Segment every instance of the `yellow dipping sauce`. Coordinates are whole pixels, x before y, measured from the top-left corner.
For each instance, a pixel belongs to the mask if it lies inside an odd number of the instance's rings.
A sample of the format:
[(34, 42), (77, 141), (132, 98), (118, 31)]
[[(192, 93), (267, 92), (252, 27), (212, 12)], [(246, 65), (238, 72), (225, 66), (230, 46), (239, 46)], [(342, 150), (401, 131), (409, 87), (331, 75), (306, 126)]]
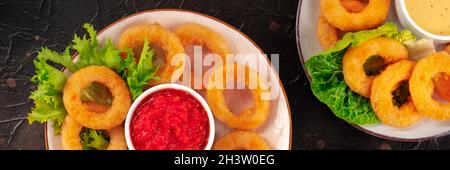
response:
[(416, 23), (421, 27), (427, 31), (435, 34), (444, 35), (450, 35), (450, 0), (405, 0), (407, 10), (408, 10), (409, 14)]

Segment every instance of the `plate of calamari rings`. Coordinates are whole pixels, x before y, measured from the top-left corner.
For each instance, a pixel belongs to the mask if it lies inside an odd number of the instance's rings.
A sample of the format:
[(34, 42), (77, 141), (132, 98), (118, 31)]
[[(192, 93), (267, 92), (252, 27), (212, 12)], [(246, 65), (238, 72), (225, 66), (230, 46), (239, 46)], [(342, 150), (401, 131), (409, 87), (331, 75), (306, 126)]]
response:
[[(230, 150), (287, 150), (291, 148), (291, 115), (286, 95), (275, 69), (261, 49), (245, 35), (233, 27), (215, 18), (196, 12), (174, 9), (144, 11), (122, 18), (97, 33), (92, 24), (84, 24), (85, 35), (75, 35), (73, 40), (62, 53), (45, 47), (40, 49), (34, 63), (36, 72), (32, 79), (38, 88), (29, 95), (35, 105), (28, 115), (29, 122), (45, 123), (46, 148), (50, 150)], [(64, 69), (56, 69), (57, 64)]]
[(327, 106), (334, 115), (368, 134), (385, 139), (400, 141), (419, 141), (432, 139), (449, 134), (450, 127), (450, 19), (449, 4), (443, 1), (431, 0), (303, 0), (299, 5), (297, 19), (297, 45), (302, 63), (309, 80), (313, 94), (319, 101)]

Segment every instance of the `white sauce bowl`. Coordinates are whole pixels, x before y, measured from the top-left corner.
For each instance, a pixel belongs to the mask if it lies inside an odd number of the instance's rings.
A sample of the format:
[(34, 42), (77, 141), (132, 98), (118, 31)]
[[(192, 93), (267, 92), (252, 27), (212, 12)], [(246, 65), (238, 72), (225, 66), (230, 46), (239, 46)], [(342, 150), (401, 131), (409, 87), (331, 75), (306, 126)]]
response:
[(429, 32), (424, 29), (417, 24), (412, 18), (409, 14), (409, 13), (406, 6), (405, 0), (395, 0), (396, 10), (398, 17), (399, 20), (402, 26), (407, 29), (411, 30), (416, 34), (422, 37), (432, 39), (436, 41), (434, 42), (441, 43), (446, 43), (450, 42), (450, 35), (440, 35)]

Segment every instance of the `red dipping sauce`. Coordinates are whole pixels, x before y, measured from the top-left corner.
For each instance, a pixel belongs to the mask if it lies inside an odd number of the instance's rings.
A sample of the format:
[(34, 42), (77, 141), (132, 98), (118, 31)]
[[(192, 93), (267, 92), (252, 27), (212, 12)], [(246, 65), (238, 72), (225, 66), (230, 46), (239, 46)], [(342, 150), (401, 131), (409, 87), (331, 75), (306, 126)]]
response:
[(134, 112), (130, 125), (130, 134), (132, 142), (136, 150), (203, 150), (208, 142), (209, 130), (209, 122), (207, 113), (200, 102), (190, 94), (181, 90), (171, 89), (163, 89), (155, 92), (143, 99)]

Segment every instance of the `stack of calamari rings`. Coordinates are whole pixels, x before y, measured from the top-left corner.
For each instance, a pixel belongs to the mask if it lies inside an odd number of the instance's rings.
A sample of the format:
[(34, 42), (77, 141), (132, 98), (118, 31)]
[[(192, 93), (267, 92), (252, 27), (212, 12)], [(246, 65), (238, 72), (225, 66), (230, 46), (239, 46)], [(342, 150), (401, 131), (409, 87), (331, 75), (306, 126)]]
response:
[[(409, 127), (417, 123), (425, 117), (436, 120), (450, 120), (450, 82), (450, 57), (448, 52), (439, 52), (418, 61), (411, 61), (407, 47), (399, 41), (394, 39), (381, 37), (366, 41), (358, 45), (349, 47), (346, 51), (342, 62), (344, 79), (346, 83), (352, 91), (364, 97), (369, 98), (374, 111), (381, 122), (387, 125), (400, 128)], [(320, 0), (320, 15), (318, 20), (316, 34), (321, 46), (325, 50), (333, 48), (340, 39), (342, 34), (375, 28), (383, 24), (388, 15), (391, 2), (390, 0)], [(449, 46), (446, 51), (450, 51)]]
[[(103, 66), (89, 66), (79, 70), (72, 75), (67, 81), (64, 88), (63, 99), (68, 114), (65, 118), (61, 131), (62, 143), (63, 149), (70, 150), (82, 150), (83, 148), (81, 143), (80, 134), (83, 128), (87, 128), (97, 130), (106, 130), (110, 139), (107, 149), (110, 150), (126, 150), (127, 148), (124, 135), (123, 122), (127, 114), (131, 104), (131, 99), (129, 90), (124, 80), (110, 68)], [(113, 99), (110, 107), (106, 109), (101, 109), (103, 112), (94, 111), (85, 106), (82, 100), (80, 91), (93, 83), (98, 83), (106, 87), (111, 93)]]
[(346, 51), (343, 61), (343, 72), (345, 81), (351, 90), (365, 97), (370, 99), (373, 109), (377, 116), (384, 124), (395, 127), (402, 128), (409, 127), (426, 117), (435, 120), (450, 120), (450, 106), (448, 103), (450, 100), (450, 56), (448, 52), (443, 51), (424, 58), (416, 62), (409, 59), (408, 52), (403, 44), (396, 40), (385, 38), (376, 38), (350, 48)]
[(344, 33), (370, 29), (375, 28), (383, 24), (389, 13), (390, 0), (320, 0), (320, 13), (317, 25), (316, 34), (321, 46), (324, 50), (332, 48), (339, 40), (341, 35)]
[[(261, 94), (266, 91), (265, 80), (254, 70), (246, 66), (238, 64), (225, 65), (218, 67), (210, 73), (208, 81), (205, 86), (202, 84), (201, 88), (206, 86), (206, 99), (211, 108), (215, 118), (222, 122), (231, 129), (236, 130), (222, 137), (214, 144), (213, 149), (222, 150), (235, 149), (258, 150), (270, 149), (269, 145), (254, 131), (260, 127), (267, 121), (270, 110), (270, 101), (266, 100), (262, 100)], [(160, 79), (149, 84), (159, 84), (173, 81), (173, 76), (179, 68), (172, 68), (168, 63), (173, 63), (173, 54), (182, 53), (190, 46), (195, 45), (205, 47), (213, 53), (225, 61), (227, 55), (232, 53), (230, 48), (221, 35), (209, 28), (199, 24), (190, 23), (176, 27), (173, 33), (158, 24), (140, 24), (131, 26), (125, 29), (122, 34), (119, 41), (119, 48), (123, 49), (132, 48), (135, 53), (139, 53), (139, 49), (143, 44), (146, 38), (154, 45), (160, 48), (164, 51), (164, 58), (165, 64), (159, 73)], [(245, 82), (248, 88), (248, 83), (256, 83), (258, 86), (254, 89), (250, 89), (255, 103), (253, 107), (245, 109), (240, 113), (235, 113), (231, 112), (225, 101), (224, 93), (224, 89), (214, 85), (227, 83), (227, 81), (235, 80), (239, 77), (235, 71), (233, 77), (226, 76), (224, 82), (217, 82), (214, 75), (225, 74), (228, 67), (244, 67), (246, 71), (246, 80), (237, 80)], [(202, 81), (206, 73), (199, 75), (194, 75), (187, 85), (194, 86), (192, 79)], [(248, 76), (253, 76), (258, 77), (257, 82), (249, 82)], [(181, 73), (186, 73), (186, 71), (192, 68), (185, 68)], [(184, 82), (182, 78), (177, 77), (179, 80)], [(174, 40), (179, 38), (179, 42)], [(184, 67), (190, 67), (188, 64)]]

